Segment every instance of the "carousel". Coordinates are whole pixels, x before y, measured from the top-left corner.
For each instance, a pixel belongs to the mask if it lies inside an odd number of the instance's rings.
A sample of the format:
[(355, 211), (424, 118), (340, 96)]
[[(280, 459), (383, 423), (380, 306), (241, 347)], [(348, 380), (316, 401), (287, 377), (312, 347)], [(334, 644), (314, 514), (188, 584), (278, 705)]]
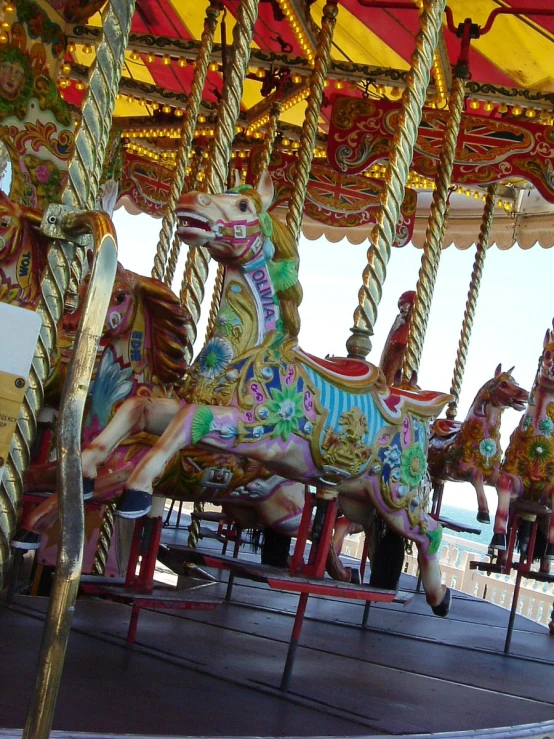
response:
[[(544, 610), (554, 595), (554, 319), (549, 315), (534, 377), (525, 390), (501, 364), (480, 388), (463, 421), (457, 417), (487, 251), (554, 246), (554, 9), (547, 0), (405, 0), (2, 0), (0, 10), (0, 589), (0, 633), (6, 682), (0, 714), (0, 737), (92, 736), (433, 736), (548, 737), (552, 731), (554, 622)], [(352, 323), (344, 326), (344, 356), (316, 357), (300, 347), (304, 239), (335, 243), (338, 265), (344, 238), (368, 255), (352, 299)], [(443, 385), (424, 389), (418, 379), (441, 256), (449, 245), (474, 254), (454, 365)], [(380, 359), (371, 348), (393, 248), (420, 249), (418, 284), (405, 286)], [(147, 275), (118, 262), (118, 245), (132, 236), (113, 226), (119, 210), (159, 219), (154, 259)], [(465, 558), (472, 588), (459, 588), (455, 560), (444, 556), (445, 532), (485, 536), (480, 525), (491, 526), (482, 557)], [(443, 512), (443, 488), (454, 481), (472, 484), (477, 522), (456, 521)], [(508, 443), (502, 444), (499, 427), (506, 408), (521, 415)], [(485, 593), (509, 580), (511, 588), (500, 609)], [(362, 537), (356, 557), (343, 547), (353, 534)], [(491, 511), (485, 488), (497, 493)]]

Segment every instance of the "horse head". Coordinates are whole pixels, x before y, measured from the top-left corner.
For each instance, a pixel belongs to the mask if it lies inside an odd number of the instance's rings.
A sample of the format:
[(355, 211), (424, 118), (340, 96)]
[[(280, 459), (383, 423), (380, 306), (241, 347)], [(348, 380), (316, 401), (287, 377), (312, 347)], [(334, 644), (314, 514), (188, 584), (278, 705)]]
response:
[[(554, 330), (547, 330), (543, 344), (543, 353), (541, 357), (539, 371), (539, 385), (550, 389), (554, 389)], [(554, 327), (554, 319), (553, 321), (553, 329)]]
[(184, 194), (179, 201), (176, 211), (178, 220), (177, 233), (182, 240), (191, 246), (205, 246), (214, 259), (227, 265), (241, 266), (260, 256), (272, 236), (272, 220), (266, 212), (273, 198), (273, 188), (270, 176), (265, 172), (257, 189), (246, 186), (239, 186), (225, 193), (214, 195), (194, 191)]
[(492, 379), (488, 384), (487, 391), (490, 401), (495, 407), (502, 408), (511, 408), (517, 411), (523, 411), (527, 404), (529, 397), (529, 393), (525, 389), (521, 388), (511, 374), (513, 367), (508, 371), (502, 371), (501, 365), (499, 364)]
[(302, 297), (302, 292), (298, 279), (298, 253), (296, 241), (291, 232), (267, 211), (273, 199), (273, 186), (269, 174), (264, 172), (257, 187), (239, 186), (223, 194), (211, 194), (196, 192), (184, 193), (176, 208), (178, 236), (190, 246), (204, 246), (213, 258), (227, 267), (254, 274), (258, 268), (267, 265), (274, 290), (278, 298), (283, 322), (283, 332), (293, 337), (298, 336), (300, 325), (298, 310)]

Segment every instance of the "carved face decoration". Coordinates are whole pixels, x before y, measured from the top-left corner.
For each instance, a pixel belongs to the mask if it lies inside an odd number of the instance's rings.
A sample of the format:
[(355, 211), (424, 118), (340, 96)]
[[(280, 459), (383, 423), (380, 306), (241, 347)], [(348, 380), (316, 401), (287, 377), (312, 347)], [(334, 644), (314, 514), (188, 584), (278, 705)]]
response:
[(11, 101), (15, 100), (19, 95), (25, 82), (25, 70), (21, 62), (5, 60), (0, 65), (0, 91), (2, 95)]
[(8, 46), (0, 51), (0, 117), (14, 113), (20, 108), (25, 106), (33, 90), (34, 76), (29, 60), (20, 49), (12, 46)]

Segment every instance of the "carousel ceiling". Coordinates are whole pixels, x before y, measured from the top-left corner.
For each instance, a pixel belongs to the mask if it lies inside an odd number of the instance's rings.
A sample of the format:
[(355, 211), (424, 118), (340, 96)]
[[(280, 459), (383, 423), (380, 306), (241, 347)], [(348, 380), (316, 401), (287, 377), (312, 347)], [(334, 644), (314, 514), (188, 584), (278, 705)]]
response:
[[(514, 126), (532, 124), (554, 152), (554, 7), (551, 0), (448, 0), (427, 101), (430, 110), (446, 110), (452, 70), (461, 49), (455, 29), (468, 18), (481, 30), (471, 44), (466, 113)], [(167, 180), (173, 163), (204, 22), (207, 0), (138, 0), (115, 113), (129, 154), (167, 172)], [(247, 174), (250, 151), (264, 135), (263, 119), (276, 95), (283, 104), (277, 148), (282, 156), (294, 155), (300, 131), (324, 0), (260, 0), (248, 75), (244, 88), (233, 166)], [(327, 161), (327, 138), (335, 99), (347, 95), (386, 105), (399, 102), (418, 26), (418, 2), (382, 3), (371, 0), (340, 0), (337, 26), (333, 37), (332, 62), (324, 97), (316, 157), (321, 166)], [(50, 6), (66, 29), (68, 48), (58, 81), (66, 100), (78, 109), (86, 90), (87, 74), (101, 36), (100, 0), (50, 0)], [(524, 247), (537, 240), (544, 246), (552, 246), (552, 206), (536, 195), (523, 171), (504, 176), (495, 236), (505, 249), (517, 238)], [(223, 7), (196, 131), (198, 144), (205, 150), (212, 133), (222, 89), (223, 68), (230, 50), (239, 0), (222, 0)], [(463, 249), (476, 238), (475, 216), (486, 184), (460, 184), (453, 200), (448, 239)], [(333, 240), (345, 235), (354, 242), (368, 236), (362, 222), (349, 229), (318, 222), (311, 215), (306, 218), (305, 231), (308, 237), (325, 233)], [(426, 199), (420, 193), (431, 190), (432, 178), (413, 171), (409, 184), (420, 194), (413, 241), (419, 246)], [(382, 177), (382, 160), (369, 166), (363, 175)]]

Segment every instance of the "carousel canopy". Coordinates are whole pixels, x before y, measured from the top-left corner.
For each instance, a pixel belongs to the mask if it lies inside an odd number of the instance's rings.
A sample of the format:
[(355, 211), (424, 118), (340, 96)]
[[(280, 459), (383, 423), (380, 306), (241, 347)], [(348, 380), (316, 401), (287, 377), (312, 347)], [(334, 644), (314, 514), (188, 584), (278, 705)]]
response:
[[(554, 143), (554, 11), (551, 0), (448, 0), (427, 99), (431, 122), (422, 134), (427, 165), (413, 170), (408, 184), (418, 197), (409, 232), (414, 243), (421, 247), (433, 182), (432, 159), (440, 145), (441, 127), (432, 121), (448, 116), (447, 103), (454, 65), (460, 53), (459, 25), (469, 18), (474, 30), (469, 57), (470, 74), (466, 101), (467, 129), (461, 133), (457, 158), (461, 167), (469, 160), (475, 176), (459, 175), (456, 193), (452, 197), (446, 242), (465, 249), (475, 240), (485, 192), (490, 181), (502, 182), (492, 239), (503, 249), (517, 242), (526, 249), (538, 241), (544, 248), (554, 245), (552, 222)], [(362, 171), (354, 173), (346, 165), (337, 167), (331, 149), (334, 140), (333, 117), (337, 101), (346, 97), (369, 101), (378, 116), (399, 105), (418, 27), (418, 2), (382, 3), (371, 0), (340, 0), (337, 25), (333, 39), (332, 60), (324, 97), (314, 164), (319, 166), (308, 187), (311, 210), (306, 210), (304, 230), (309, 239), (325, 234), (332, 240), (363, 241), (368, 235), (369, 211), (376, 206), (387, 151), (377, 152)], [(208, 3), (188, 0), (137, 0), (114, 119), (124, 150), (122, 203), (129, 208), (161, 215), (165, 193), (168, 189)], [(248, 179), (254, 149), (262, 142), (271, 104), (277, 100), (283, 105), (274, 156), (293, 167), (317, 44), (324, 0), (260, 0), (232, 163)], [(63, 28), (68, 42), (56, 83), (77, 117), (86, 89), (88, 71), (101, 35), (101, 1), (41, 0), (50, 18)], [(195, 134), (195, 156), (204, 157), (217, 119), (225, 66), (231, 50), (239, 0), (224, 0)], [(539, 171), (521, 163), (541, 159)], [(376, 180), (367, 193), (367, 178)], [(509, 157), (517, 150), (519, 164)]]

